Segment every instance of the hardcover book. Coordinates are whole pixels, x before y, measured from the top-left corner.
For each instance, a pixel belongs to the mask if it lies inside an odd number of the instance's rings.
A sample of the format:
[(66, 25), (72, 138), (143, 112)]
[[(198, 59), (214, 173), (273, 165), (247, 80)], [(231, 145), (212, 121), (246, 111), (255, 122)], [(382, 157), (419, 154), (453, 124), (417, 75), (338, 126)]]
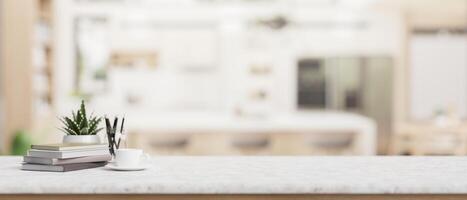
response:
[(54, 165), (60, 165), (78, 163), (93, 162), (97, 162), (108, 161), (112, 158), (110, 154), (109, 154), (104, 155), (88, 156), (73, 158), (62, 159), (52, 158), (35, 157), (29, 156), (24, 156), (23, 161), (27, 163), (33, 164)]
[(89, 163), (79, 163), (60, 165), (46, 165), (23, 163), (21, 170), (39, 171), (45, 171), (60, 172), (64, 172), (77, 170), (93, 168), (105, 166), (108, 162), (91, 162)]

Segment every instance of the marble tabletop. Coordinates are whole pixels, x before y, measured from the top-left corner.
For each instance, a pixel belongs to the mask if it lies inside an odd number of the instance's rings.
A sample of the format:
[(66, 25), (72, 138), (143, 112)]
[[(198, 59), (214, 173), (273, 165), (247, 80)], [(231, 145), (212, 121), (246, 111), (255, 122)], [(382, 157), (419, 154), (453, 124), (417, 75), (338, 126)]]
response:
[(178, 156), (152, 157), (151, 162), (151, 167), (145, 171), (124, 172), (112, 171), (105, 168), (99, 168), (67, 172), (47, 172), (25, 171), (20, 170), (21, 157), (3, 156), (0, 160), (0, 194), (57, 194), (61, 193), (84, 194), (115, 194), (120, 193), (143, 194), (462, 194), (467, 194), (467, 157), (351, 157), (246, 157), (182, 157)]

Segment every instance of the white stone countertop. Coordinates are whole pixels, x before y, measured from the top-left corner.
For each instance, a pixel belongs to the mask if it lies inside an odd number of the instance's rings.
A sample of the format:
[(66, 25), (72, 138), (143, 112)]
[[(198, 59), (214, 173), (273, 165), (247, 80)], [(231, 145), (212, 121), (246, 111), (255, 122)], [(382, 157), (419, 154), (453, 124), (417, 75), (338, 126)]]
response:
[(0, 160), (0, 194), (17, 194), (21, 193), (48, 194), (66, 193), (83, 194), (113, 194), (117, 193), (140, 194), (467, 194), (467, 157), (312, 157), (173, 157), (152, 157), (152, 167), (144, 171), (124, 172), (112, 171), (105, 168), (99, 168), (61, 173), (62, 172), (47, 172), (25, 171), (20, 170), (21, 157), (10, 157), (2, 156)]

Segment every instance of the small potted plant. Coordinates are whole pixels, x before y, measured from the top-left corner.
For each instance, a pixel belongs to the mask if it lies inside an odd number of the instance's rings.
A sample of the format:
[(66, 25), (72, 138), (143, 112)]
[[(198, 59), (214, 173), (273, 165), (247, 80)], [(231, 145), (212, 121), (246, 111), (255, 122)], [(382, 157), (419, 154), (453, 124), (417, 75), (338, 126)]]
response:
[(87, 116), (84, 101), (82, 101), (80, 107), (76, 112), (72, 110), (72, 116), (70, 117), (65, 116), (60, 119), (64, 126), (60, 130), (67, 134), (63, 138), (63, 143), (100, 143), (100, 139), (97, 133), (104, 128), (98, 127), (102, 119), (99, 117), (92, 116), (92, 113), (89, 117)]

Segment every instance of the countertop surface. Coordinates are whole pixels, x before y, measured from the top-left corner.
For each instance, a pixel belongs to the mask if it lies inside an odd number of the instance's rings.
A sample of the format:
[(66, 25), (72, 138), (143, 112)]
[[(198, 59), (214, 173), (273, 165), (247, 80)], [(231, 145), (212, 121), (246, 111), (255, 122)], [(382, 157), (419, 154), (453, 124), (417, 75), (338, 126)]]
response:
[(85, 170), (66, 172), (48, 172), (26, 171), (20, 171), (21, 157), (14, 157), (2, 156), (0, 160), (0, 193), (7, 194), (29, 193), (42, 194), (69, 193), (81, 194), (138, 193), (163, 194), (436, 194), (467, 194), (467, 157), (325, 157), (178, 157), (152, 157), (151, 162), (151, 167), (143, 171), (126, 172), (112, 171), (104, 167)]

